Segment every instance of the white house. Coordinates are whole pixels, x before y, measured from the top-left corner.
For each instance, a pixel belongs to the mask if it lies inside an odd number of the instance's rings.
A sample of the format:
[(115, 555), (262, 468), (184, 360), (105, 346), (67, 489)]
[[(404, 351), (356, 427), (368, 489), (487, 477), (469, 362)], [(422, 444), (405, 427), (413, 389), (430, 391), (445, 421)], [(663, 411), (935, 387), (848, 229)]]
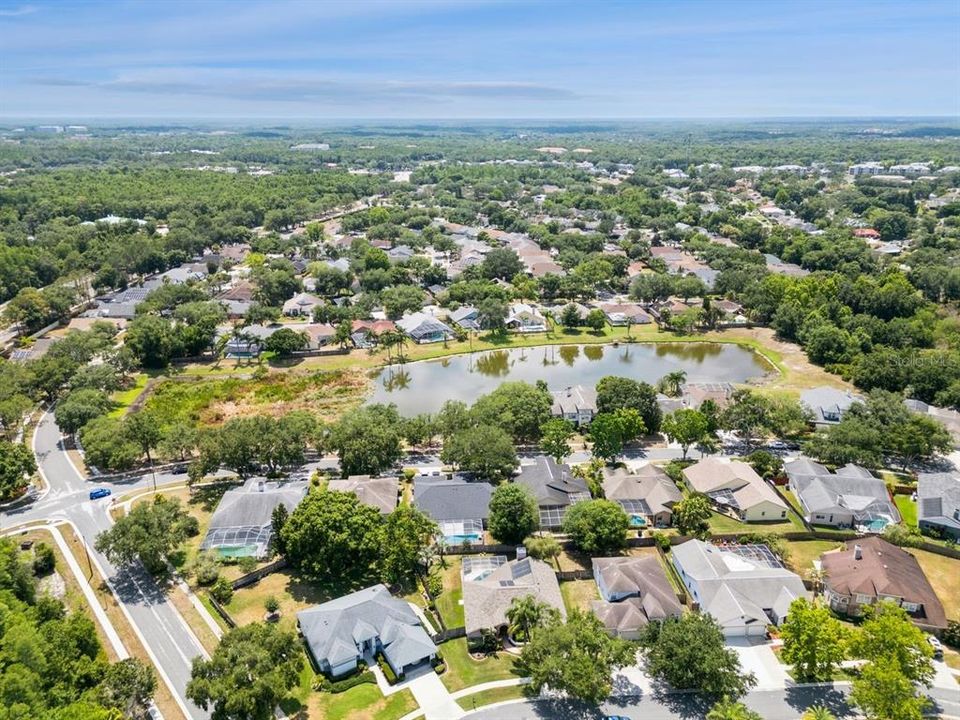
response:
[(515, 330), (519, 332), (545, 332), (547, 329), (547, 322), (545, 318), (536, 308), (531, 305), (523, 303), (515, 303), (510, 308), (506, 323), (507, 328)]

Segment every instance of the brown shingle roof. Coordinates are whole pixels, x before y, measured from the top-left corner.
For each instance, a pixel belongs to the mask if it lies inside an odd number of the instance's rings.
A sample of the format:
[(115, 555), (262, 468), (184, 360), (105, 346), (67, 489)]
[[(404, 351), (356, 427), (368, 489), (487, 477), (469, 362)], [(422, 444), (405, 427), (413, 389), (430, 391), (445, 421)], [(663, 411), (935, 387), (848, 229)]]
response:
[[(820, 556), (826, 579), (826, 585), (834, 592), (845, 595), (863, 594), (872, 597), (884, 595), (901, 598), (906, 602), (922, 605), (925, 624), (936, 627), (946, 627), (947, 622), (943, 606), (916, 559), (912, 554), (878, 537), (866, 537), (861, 539), (846, 541), (846, 550), (829, 552)], [(861, 559), (855, 559), (855, 549), (858, 544), (861, 549)]]

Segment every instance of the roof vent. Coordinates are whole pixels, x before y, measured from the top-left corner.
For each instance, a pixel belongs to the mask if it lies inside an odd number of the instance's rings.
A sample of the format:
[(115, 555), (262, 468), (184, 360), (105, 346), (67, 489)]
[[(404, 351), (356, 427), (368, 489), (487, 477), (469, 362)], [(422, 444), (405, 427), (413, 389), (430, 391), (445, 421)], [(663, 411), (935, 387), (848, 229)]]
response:
[(854, 548), (854, 556), (855, 560), (861, 560), (862, 558), (862, 549), (861, 547), (858, 543)]

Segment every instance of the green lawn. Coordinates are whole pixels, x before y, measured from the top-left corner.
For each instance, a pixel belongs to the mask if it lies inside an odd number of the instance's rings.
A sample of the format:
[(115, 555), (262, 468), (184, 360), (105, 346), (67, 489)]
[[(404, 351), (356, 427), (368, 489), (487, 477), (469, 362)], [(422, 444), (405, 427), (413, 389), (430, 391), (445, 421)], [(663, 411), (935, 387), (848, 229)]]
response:
[(803, 516), (802, 508), (798, 500), (792, 491), (788, 490), (786, 486), (779, 488), (782, 494), (787, 500), (799, 517)]
[(560, 588), (566, 610), (569, 614), (574, 608), (590, 612), (592, 602), (600, 599), (599, 591), (594, 580), (575, 580), (571, 581), (565, 581), (560, 583)]
[(912, 500), (910, 495), (895, 495), (894, 500), (902, 519), (903, 523), (914, 528), (918, 525), (917, 514), (917, 504)]
[(375, 684), (361, 684), (342, 693), (336, 694), (313, 692), (306, 706), (306, 717), (310, 720), (396, 720), (417, 709), (418, 705), (409, 689), (385, 697)]
[(785, 543), (790, 553), (787, 563), (791, 570), (804, 577), (808, 577), (813, 567), (812, 562), (816, 560), (825, 552), (835, 549), (841, 545), (840, 541), (820, 540), (809, 540), (805, 541), (792, 541)]
[(461, 558), (457, 556), (449, 556), (445, 558), (448, 567), (439, 569), (443, 578), (443, 591), (436, 599), (436, 608), (447, 628), (455, 628), (464, 626), (464, 609), (461, 603), (463, 597), (461, 579)]
[(513, 656), (503, 651), (475, 661), (468, 652), (465, 637), (441, 644), (440, 649), (448, 669), (441, 677), (443, 683), (451, 692), (482, 683), (518, 677), (513, 671)]
[(111, 397), (112, 401), (117, 404), (117, 407), (109, 413), (110, 417), (117, 418), (122, 417), (126, 412), (129, 406), (138, 398), (145, 388), (149, 378), (148, 374), (141, 373), (136, 375), (134, 385), (128, 389), (114, 393)]
[(709, 524), (711, 534), (762, 533), (779, 533), (797, 531), (801, 532), (806, 530), (799, 516), (792, 511), (788, 511), (788, 519), (782, 522), (770, 523), (745, 523), (713, 511)]
[(480, 707), (509, 700), (518, 699), (526, 697), (525, 686), (521, 685), (512, 686), (488, 689), (462, 698), (457, 702), (462, 708), (468, 712)]

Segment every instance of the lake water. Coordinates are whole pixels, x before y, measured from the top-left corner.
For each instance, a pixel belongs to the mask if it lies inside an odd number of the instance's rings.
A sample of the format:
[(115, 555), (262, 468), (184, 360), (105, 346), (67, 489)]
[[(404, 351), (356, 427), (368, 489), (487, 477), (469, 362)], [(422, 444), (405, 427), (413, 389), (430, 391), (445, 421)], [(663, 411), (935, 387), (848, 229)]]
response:
[(391, 366), (378, 371), (374, 377), (374, 390), (369, 402), (395, 404), (404, 416), (437, 412), (446, 400), (460, 400), (470, 405), (480, 395), (489, 393), (505, 381), (546, 382), (551, 390), (559, 390), (572, 385), (595, 386), (598, 380), (607, 375), (622, 376), (653, 383), (668, 373), (679, 370), (686, 371), (688, 382), (724, 382), (739, 383), (762, 376), (773, 369), (763, 358), (750, 350), (733, 344), (711, 343), (660, 343), (656, 344), (591, 345), (565, 345), (486, 351)]

